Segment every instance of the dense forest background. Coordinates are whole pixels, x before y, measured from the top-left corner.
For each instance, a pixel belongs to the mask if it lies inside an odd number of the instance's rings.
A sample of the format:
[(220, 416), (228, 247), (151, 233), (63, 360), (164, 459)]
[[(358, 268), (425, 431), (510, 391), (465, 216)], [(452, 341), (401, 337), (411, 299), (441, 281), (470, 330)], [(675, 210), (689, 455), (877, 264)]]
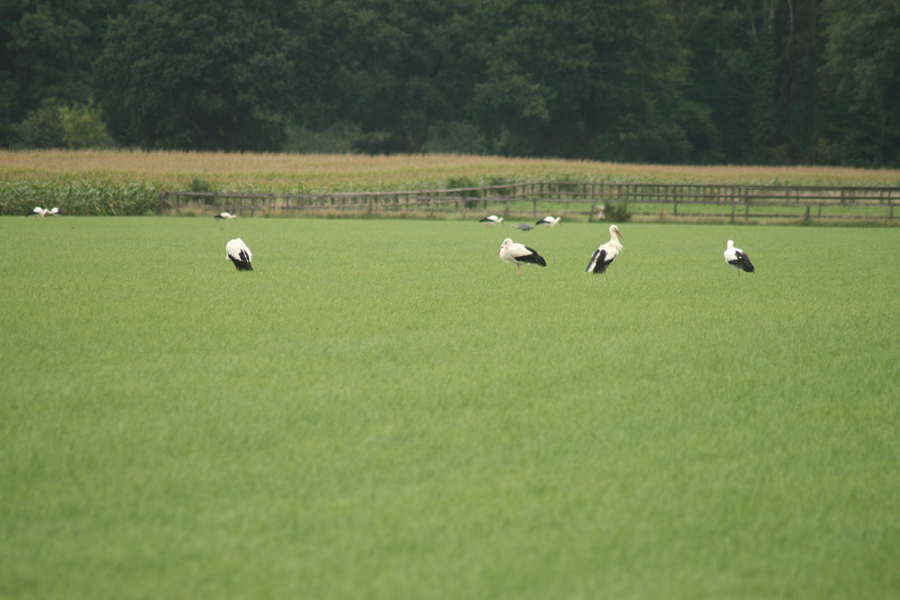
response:
[(148, 149), (394, 153), (446, 152), (679, 164), (809, 164), (900, 167), (900, 0), (0, 0), (0, 146), (14, 148), (138, 147)]

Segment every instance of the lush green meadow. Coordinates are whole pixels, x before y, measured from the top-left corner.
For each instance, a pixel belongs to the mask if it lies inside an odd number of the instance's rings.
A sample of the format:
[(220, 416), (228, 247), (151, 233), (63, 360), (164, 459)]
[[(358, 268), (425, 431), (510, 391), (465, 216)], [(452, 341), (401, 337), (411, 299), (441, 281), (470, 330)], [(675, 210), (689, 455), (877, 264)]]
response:
[[(0, 598), (357, 598), (412, 599), (435, 598), (897, 598), (900, 593), (900, 255), (897, 229), (621, 224), (624, 250), (603, 277), (584, 274), (590, 253), (610, 237), (604, 225), (573, 223), (525, 232), (461, 221), (178, 218), (0, 218), (6, 258), (0, 266)], [(502, 264), (496, 252), (507, 235), (540, 251), (547, 268)], [(225, 242), (241, 236), (254, 252), (254, 272), (237, 273), (225, 257)], [(758, 273), (738, 275), (721, 257), (728, 238), (749, 253)]]

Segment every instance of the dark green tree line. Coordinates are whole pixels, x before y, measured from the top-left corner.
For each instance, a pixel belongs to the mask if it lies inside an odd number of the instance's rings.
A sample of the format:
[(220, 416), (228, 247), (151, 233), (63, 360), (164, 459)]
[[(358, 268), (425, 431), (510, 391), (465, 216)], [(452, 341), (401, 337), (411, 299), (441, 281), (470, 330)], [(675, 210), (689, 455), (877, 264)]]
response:
[(422, 152), (441, 131), (456, 130), (479, 138), (471, 147), (498, 154), (669, 163), (843, 164), (865, 166), (900, 165), (900, 106), (895, 101), (900, 80), (900, 0), (319, 0), (1, 0), (0, 15), (0, 146), (77, 146), (110, 144), (148, 148), (281, 150), (288, 126), (320, 130), (344, 123), (343, 131), (356, 132), (351, 146), (362, 153)]
[(239, 0), (139, 0), (132, 5), (128, 14), (111, 21), (102, 54), (95, 64), (94, 82), (96, 94), (113, 136), (124, 144), (152, 148), (182, 148), (204, 150), (279, 150), (284, 141), (284, 117), (296, 107), (297, 81), (293, 57), (298, 53), (298, 37), (291, 35), (293, 5), (262, 0), (250, 3)]
[(682, 162), (689, 158), (682, 113), (686, 109), (681, 87), (687, 78), (684, 53), (678, 42), (677, 26), (661, 0), (610, 0), (602, 3), (589, 0), (565, 0), (554, 4), (530, 0), (504, 0), (483, 4), (478, 22), (482, 23), (481, 59), (486, 68), (483, 78), (476, 84), (472, 101), (473, 112), (499, 152), (543, 156), (581, 157), (633, 161)]
[[(67, 105), (87, 105), (91, 99), (93, 63), (101, 52), (107, 16), (121, 11), (123, 0), (0, 0), (0, 145), (9, 146), (13, 136), (13, 125), (22, 123), (30, 113), (38, 111), (49, 103)], [(49, 136), (47, 141), (62, 140), (57, 136)]]

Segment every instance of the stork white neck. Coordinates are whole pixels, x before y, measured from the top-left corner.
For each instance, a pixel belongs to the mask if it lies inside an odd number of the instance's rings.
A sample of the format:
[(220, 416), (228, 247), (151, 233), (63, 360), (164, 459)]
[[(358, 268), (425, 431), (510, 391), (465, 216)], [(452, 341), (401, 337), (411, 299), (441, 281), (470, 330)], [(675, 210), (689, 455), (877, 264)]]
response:
[(611, 239), (609, 243), (614, 246), (615, 246), (619, 249), (623, 248), (622, 244), (618, 241), (617, 236), (622, 237), (616, 225), (611, 225), (609, 229)]

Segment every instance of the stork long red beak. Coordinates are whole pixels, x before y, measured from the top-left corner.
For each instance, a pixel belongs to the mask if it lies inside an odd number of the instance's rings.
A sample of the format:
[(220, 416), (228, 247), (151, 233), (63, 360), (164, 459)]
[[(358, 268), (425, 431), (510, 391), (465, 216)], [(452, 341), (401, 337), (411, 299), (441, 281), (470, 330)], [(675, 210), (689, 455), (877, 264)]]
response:
[(621, 234), (617, 228), (615, 231), (615, 232), (617, 236), (621, 239), (624, 239), (622, 235)]

